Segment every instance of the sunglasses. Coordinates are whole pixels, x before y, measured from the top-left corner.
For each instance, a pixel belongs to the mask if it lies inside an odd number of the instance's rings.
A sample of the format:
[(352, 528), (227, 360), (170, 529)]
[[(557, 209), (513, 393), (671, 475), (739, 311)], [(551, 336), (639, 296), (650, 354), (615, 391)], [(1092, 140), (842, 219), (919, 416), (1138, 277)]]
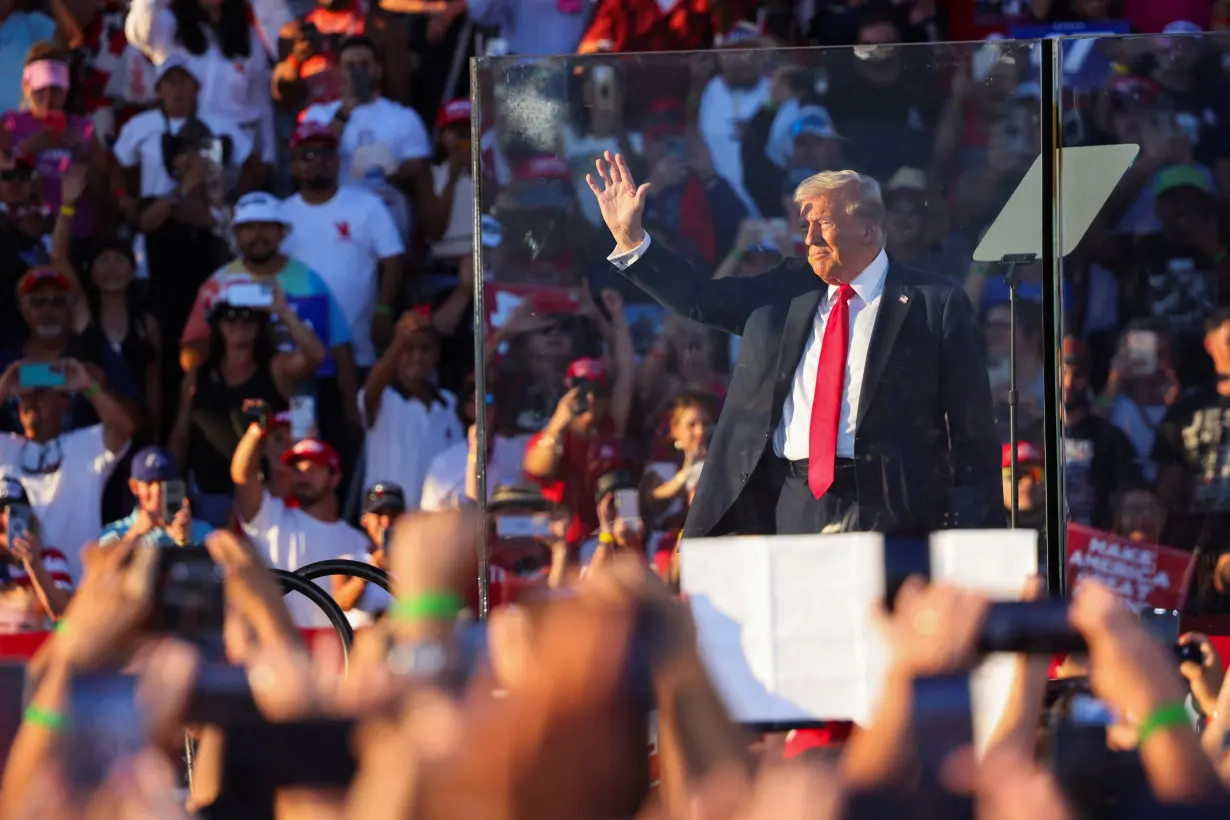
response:
[(68, 297), (61, 295), (55, 296), (32, 296), (28, 297), (28, 304), (34, 309), (41, 309), (47, 307), (51, 307), (62, 308), (68, 306)]
[(338, 151), (334, 148), (325, 148), (310, 148), (299, 151), (297, 155), (298, 159), (304, 162), (326, 161), (336, 158)]
[(247, 308), (227, 308), (221, 315), (221, 320), (226, 321), (241, 321), (250, 320), (256, 318), (257, 314), (254, 310)]

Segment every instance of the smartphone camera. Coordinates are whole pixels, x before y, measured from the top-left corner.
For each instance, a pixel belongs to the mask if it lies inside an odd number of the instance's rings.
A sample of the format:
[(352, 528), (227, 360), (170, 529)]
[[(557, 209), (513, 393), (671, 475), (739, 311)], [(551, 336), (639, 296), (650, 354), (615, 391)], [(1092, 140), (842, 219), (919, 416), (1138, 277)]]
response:
[(222, 632), (225, 608), (222, 569), (214, 561), (204, 546), (158, 548), (157, 567), (154, 605), (148, 627), (153, 632), (174, 635), (197, 646), (209, 661), (219, 660), (224, 656), (222, 652)]
[(32, 509), (28, 505), (22, 504), (9, 504), (6, 509), (6, 531), (10, 544), (13, 540), (25, 538), (30, 532), (33, 515)]
[(186, 489), (183, 481), (175, 480), (161, 482), (162, 509), (161, 513), (164, 526), (172, 523), (183, 508), (186, 496)]

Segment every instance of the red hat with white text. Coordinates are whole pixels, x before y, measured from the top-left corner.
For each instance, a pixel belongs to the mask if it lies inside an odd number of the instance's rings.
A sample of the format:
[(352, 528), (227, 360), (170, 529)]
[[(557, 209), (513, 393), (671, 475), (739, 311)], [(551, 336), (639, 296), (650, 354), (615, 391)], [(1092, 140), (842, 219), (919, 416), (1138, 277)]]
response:
[(440, 107), (437, 119), (437, 130), (460, 123), (470, 123), (472, 110), (470, 99), (460, 98), (449, 101)]
[(596, 384), (602, 386), (609, 386), (609, 375), (605, 365), (600, 359), (589, 357), (574, 360), (568, 367), (565, 374), (565, 385), (569, 389), (584, 383)]
[(303, 144), (310, 141), (324, 142), (336, 147), (339, 138), (329, 125), (316, 122), (303, 122), (296, 128), (291, 138), (290, 145), (291, 150), (296, 150)]

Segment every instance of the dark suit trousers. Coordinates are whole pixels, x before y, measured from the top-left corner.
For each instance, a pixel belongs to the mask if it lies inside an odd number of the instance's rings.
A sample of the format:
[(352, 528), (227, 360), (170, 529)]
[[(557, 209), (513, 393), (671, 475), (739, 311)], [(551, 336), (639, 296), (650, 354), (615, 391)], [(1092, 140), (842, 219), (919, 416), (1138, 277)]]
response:
[(837, 459), (833, 485), (820, 499), (815, 498), (808, 484), (806, 462), (789, 462), (774, 455), (768, 448), (761, 459), (754, 477), (754, 495), (760, 503), (774, 506), (774, 533), (780, 535), (821, 533), (826, 527), (832, 527), (837, 531), (862, 531), (872, 526), (860, 526), (858, 497), (854, 462), (849, 459)]

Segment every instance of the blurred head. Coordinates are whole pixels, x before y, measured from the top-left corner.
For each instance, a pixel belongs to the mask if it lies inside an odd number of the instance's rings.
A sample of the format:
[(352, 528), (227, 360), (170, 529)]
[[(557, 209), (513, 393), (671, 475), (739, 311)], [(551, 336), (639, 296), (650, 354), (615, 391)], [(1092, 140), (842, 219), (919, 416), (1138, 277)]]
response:
[(1219, 203), (1212, 181), (1205, 170), (1192, 165), (1176, 165), (1165, 169), (1156, 176), (1153, 187), (1156, 214), (1167, 237), (1173, 240), (1184, 242), (1210, 219), (1216, 219)]
[(256, 347), (261, 337), (267, 330), (268, 319), (266, 312), (251, 308), (233, 306), (223, 302), (215, 305), (211, 315), (211, 322), (216, 332), (226, 349), (250, 349)]
[(794, 200), (799, 207), (799, 216), (808, 252), (808, 261), (814, 273), (830, 285), (851, 282), (870, 264), (883, 248), (885, 211), (878, 183), (872, 178), (851, 171), (822, 172), (801, 183), (795, 191)]
[(1163, 30), (1165, 34), (1174, 36), (1150, 38), (1149, 43), (1160, 68), (1169, 72), (1184, 73), (1190, 71), (1203, 50), (1200, 27), (1190, 22), (1181, 20), (1169, 23)]
[(244, 260), (258, 265), (262, 265), (278, 257), (287, 227), (281, 215), (280, 201), (266, 192), (252, 192), (241, 197), (235, 205), (232, 222), (237, 245)]
[(1118, 382), (1127, 389), (1153, 385), (1169, 387), (1173, 366), (1173, 359), (1170, 335), (1165, 324), (1146, 320), (1131, 323), (1121, 335), (1115, 365)]
[(21, 315), (34, 338), (47, 340), (59, 338), (70, 331), (72, 301), (69, 280), (57, 268), (46, 266), (33, 268), (24, 274), (18, 282), (18, 295)]
[(874, 83), (881, 84), (888, 82), (897, 76), (900, 64), (899, 51), (895, 44), (903, 42), (904, 38), (899, 26), (890, 15), (873, 12), (865, 16), (859, 28), (853, 53), (858, 72)]
[[(1021, 441), (1018, 445), (1018, 479), (1017, 483), (1018, 495), (1018, 509), (1023, 511), (1039, 509), (1045, 504), (1043, 462), (1043, 455), (1040, 448), (1033, 443)], [(1010, 509), (1012, 488), (1011, 475), (1011, 444), (1003, 444), (1001, 460), (1004, 510)]]
[(642, 154), (651, 167), (668, 156), (674, 156), (682, 160), (686, 154), (686, 118), (684, 109), (679, 100), (672, 98), (663, 98), (650, 103), (643, 120), (642, 131), (644, 142)]
[(29, 111), (38, 117), (43, 117), (52, 111), (63, 111), (70, 83), (70, 73), (65, 54), (58, 46), (49, 42), (40, 42), (31, 47), (27, 55), (22, 76), (22, 89)]
[(375, 545), (383, 546), (385, 536), (391, 529), (398, 516), (406, 511), (405, 493), (399, 485), (389, 482), (380, 482), (369, 487), (364, 494), (363, 513), (360, 520), (361, 526)]
[(162, 108), (169, 117), (177, 118), (190, 116), (195, 110), (200, 86), (195, 76), (187, 66), (186, 60), (170, 58), (159, 69), (155, 86), (155, 91)]
[(1206, 350), (1213, 362), (1217, 373), (1224, 376), (1230, 374), (1230, 308), (1221, 308), (1210, 315), (1206, 320), (1204, 345)]
[(363, 35), (347, 39), (341, 44), (337, 53), (338, 65), (342, 75), (343, 88), (346, 94), (354, 95), (366, 89), (356, 87), (356, 78), (367, 77), (363, 82), (369, 85), (372, 93), (378, 94), (382, 73), (382, 69), (377, 59), (377, 52), (372, 41)]
[(90, 281), (99, 293), (118, 294), (127, 290), (135, 275), (135, 259), (130, 245), (121, 241), (117, 241), (99, 243), (89, 267)]
[(1128, 488), (1120, 493), (1116, 504), (1115, 532), (1129, 537), (1134, 540), (1150, 543), (1161, 543), (1162, 533), (1166, 517), (1165, 510), (1155, 488), (1149, 485)]
[(532, 360), (555, 363), (560, 367), (572, 359), (574, 352), (574, 342), (571, 323), (566, 315), (559, 314), (543, 317), (524, 335), (525, 353)]
[(398, 377), (402, 384), (407, 387), (427, 381), (432, 377), (439, 363), (440, 355), (440, 336), (433, 326), (429, 325), (414, 332), (402, 350), (398, 362)]
[(328, 191), (337, 185), (340, 167), (337, 138), (328, 126), (312, 123), (305, 123), (297, 129), (291, 141), (292, 163), (292, 172), (297, 182), (306, 189), (317, 191)]
[(63, 419), (69, 408), (69, 395), (66, 391), (49, 389), (36, 389), (21, 392), (18, 397), (18, 414), (23, 433), (28, 440), (45, 441), (56, 438), (62, 433)]
[(800, 108), (789, 129), (793, 140), (790, 160), (793, 167), (829, 170), (840, 168), (843, 163), (843, 142), (835, 128), (828, 110), (820, 105), (808, 105)]
[(726, 43), (727, 47), (717, 50), (717, 62), (724, 80), (730, 87), (742, 89), (750, 88), (756, 85), (762, 76), (763, 61), (763, 53), (754, 50), (755, 42), (749, 38), (732, 38)]
[(995, 360), (1008, 357), (1011, 343), (1011, 335), (1010, 306), (1006, 303), (994, 305), (987, 310), (984, 322), (984, 328), (987, 344), (987, 355), (989, 360)]
[(708, 437), (712, 422), (711, 398), (699, 393), (688, 391), (676, 398), (671, 412), (670, 433), (677, 450), (683, 453), (696, 453), (703, 456), (707, 448)]
[(1079, 340), (1068, 335), (1063, 341), (1062, 353), (1061, 398), (1065, 412), (1087, 408), (1091, 401), (1090, 388), (1090, 358), (1087, 347)]
[(1071, 0), (1071, 7), (1076, 16), (1083, 20), (1094, 21), (1108, 19), (1111, 11), (1112, 0)]
[(714, 339), (713, 332), (708, 328), (692, 321), (681, 321), (678, 326), (678, 330), (673, 339), (673, 352), (676, 358), (675, 366), (680, 373), (685, 375), (690, 373), (697, 376), (703, 376), (716, 367)]
[[(41, 200), (38, 190), (38, 180), (36, 170), (29, 159), (0, 157), (0, 196), (0, 203), (4, 206), (5, 216), (14, 223), (21, 222), (20, 214), (27, 210), (36, 197)], [(40, 215), (39, 222), (41, 228), (42, 220)]]
[(340, 457), (330, 445), (316, 439), (304, 439), (282, 455), (282, 461), (291, 471), (291, 492), (303, 508), (310, 508), (332, 497), (341, 479)]
[(927, 183), (924, 172), (914, 168), (902, 167), (893, 176), (885, 187), (884, 198), (886, 213), (886, 240), (888, 245), (913, 245), (924, 240)]

